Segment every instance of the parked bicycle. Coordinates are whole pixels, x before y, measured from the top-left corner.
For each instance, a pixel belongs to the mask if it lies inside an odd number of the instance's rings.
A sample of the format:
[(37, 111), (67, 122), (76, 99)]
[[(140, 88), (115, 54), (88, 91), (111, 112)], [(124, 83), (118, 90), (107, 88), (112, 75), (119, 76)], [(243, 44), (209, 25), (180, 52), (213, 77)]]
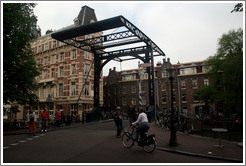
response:
[(181, 115), (178, 121), (177, 125), (177, 129), (182, 132), (188, 135), (192, 133), (190, 132), (192, 132), (194, 128), (193, 129), (193, 125), (190, 121), (190, 118), (186, 117), (186, 116), (181, 114)]
[(126, 129), (128, 130), (125, 130), (123, 135), (122, 136), (122, 142), (123, 146), (129, 149), (130, 148), (134, 145), (135, 142), (137, 142), (139, 147), (140, 146), (141, 146), (145, 152), (151, 153), (152, 152), (156, 149), (157, 142), (156, 141), (155, 134), (147, 134), (146, 131), (143, 135), (143, 139), (142, 137), (140, 141), (135, 141), (133, 136), (134, 136), (135, 131), (135, 127), (133, 126), (131, 126)]

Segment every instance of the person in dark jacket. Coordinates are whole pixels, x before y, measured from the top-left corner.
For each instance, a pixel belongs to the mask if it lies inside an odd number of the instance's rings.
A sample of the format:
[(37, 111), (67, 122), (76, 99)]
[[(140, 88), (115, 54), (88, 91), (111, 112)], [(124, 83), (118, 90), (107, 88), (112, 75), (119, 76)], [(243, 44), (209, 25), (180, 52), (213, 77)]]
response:
[(123, 122), (122, 121), (122, 113), (120, 107), (118, 107), (117, 106), (116, 111), (114, 114), (114, 118), (115, 124), (117, 128), (117, 138), (120, 138), (121, 137), (122, 127)]

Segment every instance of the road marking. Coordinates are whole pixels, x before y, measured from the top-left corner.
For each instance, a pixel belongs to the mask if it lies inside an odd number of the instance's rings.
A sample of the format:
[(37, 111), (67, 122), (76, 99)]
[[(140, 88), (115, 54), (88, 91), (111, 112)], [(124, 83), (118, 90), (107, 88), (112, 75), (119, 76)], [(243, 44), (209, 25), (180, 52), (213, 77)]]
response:
[(3, 151), (5, 149), (11, 148), (9, 147), (14, 146), (21, 144), (19, 143), (24, 143), (28, 141), (30, 141), (34, 139), (39, 138), (41, 136), (45, 136), (45, 134), (39, 134), (41, 135), (30, 137), (32, 138), (27, 138), (24, 140), (18, 141), (15, 143), (10, 144), (5, 147), (3, 147)]
[(27, 138), (25, 139), (30, 141), (34, 139), (35, 138)]

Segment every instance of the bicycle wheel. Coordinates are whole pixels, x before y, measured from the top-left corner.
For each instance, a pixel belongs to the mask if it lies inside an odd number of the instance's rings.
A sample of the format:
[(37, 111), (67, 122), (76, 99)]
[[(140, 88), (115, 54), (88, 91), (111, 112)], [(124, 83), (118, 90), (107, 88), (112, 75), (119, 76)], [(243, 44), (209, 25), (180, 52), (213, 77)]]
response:
[(151, 153), (156, 149), (157, 143), (154, 137), (153, 137), (149, 139), (149, 141), (148, 145), (144, 146), (143, 145), (143, 150), (148, 153)]
[(127, 148), (131, 148), (134, 144), (134, 141), (131, 135), (131, 133), (127, 132), (125, 132), (122, 137), (122, 142), (123, 146)]

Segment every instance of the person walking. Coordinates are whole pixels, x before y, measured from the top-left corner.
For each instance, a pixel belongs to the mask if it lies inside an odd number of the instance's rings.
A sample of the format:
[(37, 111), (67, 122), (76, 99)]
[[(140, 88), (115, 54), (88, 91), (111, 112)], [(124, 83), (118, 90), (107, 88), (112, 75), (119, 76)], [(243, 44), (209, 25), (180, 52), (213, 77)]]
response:
[(41, 112), (42, 124), (42, 132), (45, 132), (43, 131), (47, 132), (47, 128), (48, 116), (49, 116), (47, 110), (46, 112), (46, 108), (45, 107), (42, 113)]
[(116, 111), (114, 115), (114, 118), (115, 124), (117, 128), (117, 138), (120, 138), (121, 137), (122, 127), (123, 122), (122, 121), (122, 114), (121, 109), (122, 108), (118, 107), (117, 106)]
[(58, 108), (56, 112), (55, 117), (56, 127), (60, 128), (61, 120), (61, 112), (59, 108)]
[(35, 120), (36, 122), (35, 117), (35, 113), (31, 110), (30, 110), (27, 116), (28, 122), (29, 135), (31, 135), (35, 136), (36, 127), (35, 124)]
[(133, 122), (132, 125), (134, 126), (139, 125), (136, 128), (135, 133), (135, 137), (133, 138), (137, 141), (139, 141), (139, 134), (142, 140), (144, 132), (147, 132), (149, 128), (149, 122), (146, 114), (144, 113), (143, 108), (140, 108), (139, 111), (140, 113), (138, 117), (137, 121)]

